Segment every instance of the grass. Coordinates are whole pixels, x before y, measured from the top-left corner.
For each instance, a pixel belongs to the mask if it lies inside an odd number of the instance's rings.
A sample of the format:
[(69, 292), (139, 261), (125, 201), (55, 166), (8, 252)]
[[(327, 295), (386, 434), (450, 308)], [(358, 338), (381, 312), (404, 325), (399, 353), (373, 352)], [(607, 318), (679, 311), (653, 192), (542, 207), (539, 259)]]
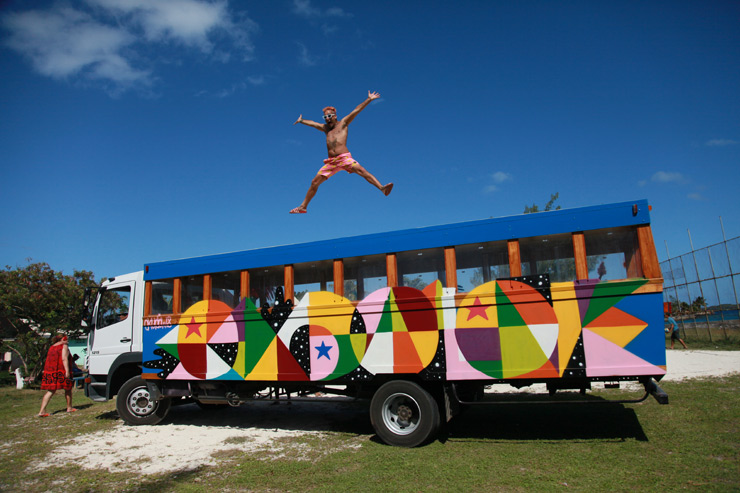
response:
[[(573, 489), (582, 490), (659, 491), (681, 489), (727, 491), (740, 489), (740, 374), (725, 378), (662, 383), (672, 402), (667, 406), (659, 406), (652, 398), (638, 405), (567, 405), (549, 406), (527, 405), (472, 408), (446, 428), (439, 440), (417, 449), (400, 449), (383, 445), (374, 436), (363, 412), (354, 419), (336, 416), (342, 424), (321, 434), (281, 440), (280, 454), (270, 450), (249, 453), (229, 451), (216, 454), (220, 464), (195, 470), (148, 476), (85, 469), (74, 463), (34, 472), (30, 466), (73, 437), (118, 426), (113, 403), (92, 403), (76, 393), (74, 404), (81, 411), (71, 414), (63, 413), (63, 399), (55, 396), (49, 409), (62, 411), (49, 419), (35, 419), (42, 392), (0, 388), (0, 428), (5, 460), (0, 462), (0, 491), (186, 491), (221, 490), (418, 491), (422, 490), (519, 491)], [(614, 398), (615, 391), (605, 391), (606, 398)]]

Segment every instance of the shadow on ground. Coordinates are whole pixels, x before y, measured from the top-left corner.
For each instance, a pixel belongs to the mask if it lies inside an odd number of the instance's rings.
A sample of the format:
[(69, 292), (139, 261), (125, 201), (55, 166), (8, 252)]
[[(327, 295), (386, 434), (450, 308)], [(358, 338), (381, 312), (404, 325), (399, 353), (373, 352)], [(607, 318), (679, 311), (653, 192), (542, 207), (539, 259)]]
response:
[(441, 441), (452, 441), (466, 439), (521, 441), (534, 440), (571, 441), (606, 440), (623, 441), (629, 439), (644, 441), (648, 440), (633, 409), (620, 404), (574, 404), (552, 405), (521, 404), (517, 405), (471, 407), (462, 415), (452, 420), (445, 429), (440, 437)]
[[(633, 409), (620, 404), (571, 404), (547, 405), (522, 403), (515, 405), (502, 405), (470, 407), (443, 427), (439, 437), (442, 442), (460, 440), (502, 440), (506, 441), (547, 440), (608, 440), (621, 441), (632, 439), (643, 441), (648, 440)], [(372, 436), (374, 432), (369, 418), (367, 401), (353, 401), (337, 400), (332, 402), (248, 402), (238, 407), (216, 407), (204, 410), (194, 404), (173, 406), (163, 424), (195, 426), (227, 427), (262, 430), (289, 430), (311, 432), (336, 432)], [(117, 413), (113, 411), (100, 415), (97, 419), (117, 419)]]

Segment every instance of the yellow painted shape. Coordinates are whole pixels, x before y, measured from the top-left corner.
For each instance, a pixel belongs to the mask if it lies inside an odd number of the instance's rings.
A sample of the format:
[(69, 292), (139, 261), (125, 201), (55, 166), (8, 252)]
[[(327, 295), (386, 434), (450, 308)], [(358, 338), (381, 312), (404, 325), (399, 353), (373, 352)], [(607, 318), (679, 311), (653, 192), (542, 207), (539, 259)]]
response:
[(588, 327), (589, 330), (623, 348), (628, 344), (647, 327), (647, 323), (643, 325), (633, 326), (605, 327)]
[[(461, 302), (457, 310), (456, 328), (477, 328), (498, 327), (497, 309), (495, 295), (495, 281), (483, 284), (471, 290)], [(490, 305), (485, 310), (486, 318), (479, 316), (475, 316), (470, 319), (471, 310), (480, 310), (474, 306), (477, 298), (482, 305)]]
[(367, 334), (350, 334), (350, 340), (352, 347), (354, 353), (356, 357), (358, 362), (361, 361), (364, 356), (366, 350), (367, 338)]
[(274, 338), (261, 358), (254, 368), (249, 374), (245, 376), (245, 380), (277, 380), (278, 373), (277, 348), (277, 342), (278, 338)]
[(396, 299), (392, 289), (389, 298), (389, 302), (392, 328), (392, 332), (408, 332), (405, 322), (402, 315), (401, 311), (396, 303)]
[(333, 335), (349, 335), (352, 318), (355, 308), (349, 300), (343, 297), (329, 292), (322, 291), (309, 293), (309, 302), (308, 311), (310, 324), (323, 327), (330, 331)]
[(440, 335), (438, 331), (411, 331), (409, 333), (416, 349), (418, 355), (423, 367), (426, 367), (433, 359), (436, 353)]
[(513, 327), (501, 327), (499, 330), (501, 345), (502, 366), (503, 372), (503, 378), (512, 378), (530, 372), (539, 368), (547, 362), (547, 356), (543, 353), (539, 344), (527, 326), (515, 326)]
[(551, 283), (551, 294), (553, 302), (553, 306), (558, 322), (559, 327), (558, 338), (558, 348), (559, 376), (563, 375), (569, 359), (577, 342), (582, 329), (580, 315), (574, 285), (571, 281), (567, 283)]
[[(189, 343), (198, 343), (203, 344), (207, 342), (207, 332), (206, 317), (209, 307), (207, 299), (196, 303), (183, 313), (180, 317), (178, 335), (178, 344)], [(192, 331), (188, 326), (197, 326), (197, 331)], [(194, 320), (193, 324), (190, 320)], [(189, 336), (187, 332), (191, 332)]]
[(233, 367), (234, 370), (243, 378), (246, 376), (245, 371), (245, 342), (238, 342), (238, 350), (236, 358)]
[(441, 301), (443, 285), (438, 279), (423, 289), (424, 294), (429, 298), (436, 312), (437, 318), (437, 324), (438, 330), (442, 330), (444, 326), (444, 314), (442, 308), (442, 301)]

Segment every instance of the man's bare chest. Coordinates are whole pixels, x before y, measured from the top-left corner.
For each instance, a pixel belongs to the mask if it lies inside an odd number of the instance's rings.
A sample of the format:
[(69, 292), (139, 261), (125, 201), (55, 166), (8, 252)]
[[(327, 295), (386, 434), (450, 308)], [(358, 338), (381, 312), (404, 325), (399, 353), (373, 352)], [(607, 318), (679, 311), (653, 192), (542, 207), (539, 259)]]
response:
[(329, 130), (326, 134), (327, 138), (327, 142), (338, 143), (346, 143), (348, 133), (347, 128), (334, 128), (336, 129)]

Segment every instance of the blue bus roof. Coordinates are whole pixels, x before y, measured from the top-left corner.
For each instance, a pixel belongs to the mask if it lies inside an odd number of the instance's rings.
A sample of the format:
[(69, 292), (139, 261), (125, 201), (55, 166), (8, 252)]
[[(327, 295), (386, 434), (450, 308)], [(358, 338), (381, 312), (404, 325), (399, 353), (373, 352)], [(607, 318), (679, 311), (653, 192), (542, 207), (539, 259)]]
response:
[(214, 255), (146, 264), (144, 280), (164, 279), (289, 264), (434, 248), (465, 244), (585, 231), (597, 229), (650, 224), (648, 201), (644, 200), (495, 218), (402, 230), (271, 247)]

